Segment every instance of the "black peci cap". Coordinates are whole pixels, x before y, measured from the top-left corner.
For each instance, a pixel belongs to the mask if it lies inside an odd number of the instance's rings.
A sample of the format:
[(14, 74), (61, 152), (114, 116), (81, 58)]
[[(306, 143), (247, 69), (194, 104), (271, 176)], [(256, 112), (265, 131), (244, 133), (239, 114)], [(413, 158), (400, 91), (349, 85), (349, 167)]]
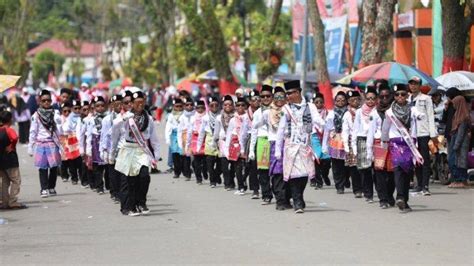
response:
[(273, 87), (269, 85), (263, 84), (265, 85), (262, 85), (261, 93), (262, 92), (267, 91), (271, 93), (272, 93), (273, 89)]
[(284, 88), (285, 86), (286, 91), (293, 89), (296, 89), (301, 90), (300, 81), (298, 80), (291, 80), (293, 81), (289, 81), (284, 83)]

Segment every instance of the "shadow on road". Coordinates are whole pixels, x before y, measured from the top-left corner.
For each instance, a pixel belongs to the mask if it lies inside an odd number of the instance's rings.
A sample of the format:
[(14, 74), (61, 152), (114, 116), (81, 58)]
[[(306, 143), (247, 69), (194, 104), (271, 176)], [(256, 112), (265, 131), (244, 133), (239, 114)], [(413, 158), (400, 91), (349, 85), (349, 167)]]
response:
[(158, 209), (156, 210), (150, 210), (150, 213), (144, 216), (158, 216), (172, 214), (180, 212), (176, 209)]

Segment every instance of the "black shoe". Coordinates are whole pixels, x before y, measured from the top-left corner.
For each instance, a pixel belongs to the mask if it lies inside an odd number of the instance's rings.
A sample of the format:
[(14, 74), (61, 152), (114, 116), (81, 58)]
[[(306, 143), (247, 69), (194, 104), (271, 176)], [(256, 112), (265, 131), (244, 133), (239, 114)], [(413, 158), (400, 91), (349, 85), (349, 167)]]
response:
[(150, 173), (153, 174), (157, 174), (162, 172), (157, 169), (153, 168), (152, 168)]
[(323, 177), (325, 185), (328, 186), (332, 185), (331, 184), (331, 182), (329, 178), (327, 177)]
[(351, 186), (351, 184), (350, 179), (347, 179), (344, 185), (346, 189), (347, 188), (350, 188)]
[(178, 175), (174, 175), (173, 178), (176, 179), (180, 177)]
[(406, 205), (404, 209), (402, 211), (403, 213), (407, 213), (412, 211), (411, 207), (407, 204), (404, 205)]
[(271, 200), (272, 199), (264, 198), (261, 203), (261, 205), (267, 205), (271, 204)]
[(423, 189), (422, 194), (424, 196), (431, 196), (431, 193), (428, 188), (424, 188), (426, 189)]
[(323, 187), (323, 185), (321, 184), (316, 184), (315, 189), (316, 190), (322, 189)]
[(52, 196), (56, 196), (57, 194), (57, 193), (54, 188), (53, 189), (49, 189), (49, 195)]
[(166, 173), (171, 173), (175, 170), (172, 168), (170, 168), (166, 170)]
[(337, 194), (344, 194), (344, 190), (342, 189), (338, 189), (337, 192)]
[(419, 193), (423, 191), (421, 187), (417, 187), (415, 188), (410, 190), (410, 192)]
[(63, 183), (64, 182), (68, 182), (69, 180), (66, 178), (62, 178)]
[(316, 183), (314, 182), (310, 182), (310, 187), (316, 187)]
[(388, 203), (384, 202), (380, 202), (379, 205), (379, 207), (383, 209), (387, 209), (389, 207)]
[(403, 211), (405, 209), (406, 205), (405, 201), (402, 199), (397, 199), (396, 202), (396, 204), (400, 211)]
[(287, 209), (285, 206), (281, 205), (277, 205), (276, 208), (276, 210), (281, 211), (283, 211)]
[(251, 199), (259, 199), (260, 197), (259, 196), (259, 192), (258, 191), (254, 191), (252, 194)]
[(139, 210), (142, 214), (146, 214), (150, 213), (150, 211), (147, 207), (146, 205), (142, 206), (139, 206)]
[(285, 209), (293, 209), (293, 205), (290, 203), (286, 203), (282, 205)]
[(72, 181), (72, 185), (77, 185), (78, 183), (78, 181)]

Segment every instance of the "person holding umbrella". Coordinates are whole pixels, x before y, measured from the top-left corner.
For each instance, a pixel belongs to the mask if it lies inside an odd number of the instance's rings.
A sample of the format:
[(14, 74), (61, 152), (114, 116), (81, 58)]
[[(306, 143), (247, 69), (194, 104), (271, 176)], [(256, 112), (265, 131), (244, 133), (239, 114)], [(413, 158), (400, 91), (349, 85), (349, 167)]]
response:
[(422, 192), (423, 195), (427, 196), (431, 195), (429, 188), (429, 181), (431, 173), (430, 163), (431, 164), (429, 145), (430, 138), (435, 146), (437, 146), (438, 142), (434, 116), (433, 104), (430, 96), (421, 93), (420, 88), (422, 84), (421, 78), (417, 76), (413, 76), (408, 83), (411, 94), (407, 101), (421, 113), (427, 114), (416, 123), (416, 132), (418, 149), (423, 158), (423, 164), (416, 167), (415, 172), (417, 180), (417, 185), (413, 192)]

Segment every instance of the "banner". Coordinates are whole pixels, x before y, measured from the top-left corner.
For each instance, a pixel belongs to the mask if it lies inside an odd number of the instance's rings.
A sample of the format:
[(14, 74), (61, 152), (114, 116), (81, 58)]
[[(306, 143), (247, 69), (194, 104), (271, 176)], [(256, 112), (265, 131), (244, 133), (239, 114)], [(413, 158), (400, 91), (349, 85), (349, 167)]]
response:
[(323, 23), (325, 28), (325, 47), (328, 69), (328, 73), (340, 73), (342, 62), (342, 55), (343, 53), (345, 32), (347, 20), (347, 16), (346, 15), (338, 17), (323, 19)]

